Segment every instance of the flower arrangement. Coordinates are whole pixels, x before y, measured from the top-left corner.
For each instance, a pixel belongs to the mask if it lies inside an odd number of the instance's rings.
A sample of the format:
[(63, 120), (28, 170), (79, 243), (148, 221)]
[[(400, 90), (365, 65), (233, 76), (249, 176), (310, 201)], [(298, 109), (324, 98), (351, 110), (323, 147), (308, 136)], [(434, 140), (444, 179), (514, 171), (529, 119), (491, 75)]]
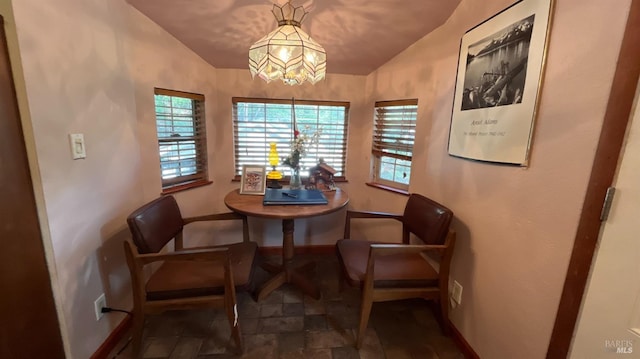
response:
[[(321, 130), (319, 129), (310, 134), (303, 133), (294, 128), (294, 136), (293, 140), (291, 144), (291, 153), (287, 157), (283, 159), (282, 163), (294, 169), (299, 169), (301, 159), (306, 153), (309, 147), (317, 144), (321, 134)], [(305, 129), (310, 130), (310, 126), (306, 126)]]

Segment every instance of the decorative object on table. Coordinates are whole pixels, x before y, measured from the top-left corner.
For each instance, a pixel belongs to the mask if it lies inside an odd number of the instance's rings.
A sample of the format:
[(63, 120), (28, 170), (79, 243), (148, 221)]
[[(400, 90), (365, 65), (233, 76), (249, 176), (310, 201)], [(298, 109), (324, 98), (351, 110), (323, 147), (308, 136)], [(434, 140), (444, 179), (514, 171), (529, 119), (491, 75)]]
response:
[(240, 193), (241, 194), (263, 195), (265, 193), (265, 189), (266, 175), (265, 177), (266, 170), (265, 166), (255, 165), (243, 165), (242, 170)]
[(301, 189), (303, 185), (302, 180), (300, 175), (300, 171), (299, 167), (293, 167), (291, 170), (289, 186), (290, 189)]
[(293, 7), (290, 1), (281, 6), (274, 4), (272, 10), (279, 27), (259, 40), (250, 47), (249, 54), (249, 67), (252, 77), (258, 76), (267, 82), (278, 79), (289, 85), (302, 84), (305, 80), (313, 84), (325, 78), (326, 68), (326, 53), (323, 47), (302, 30), (300, 26), (307, 13), (303, 7)]
[(523, 0), (517, 2), (479, 25), (466, 32), (461, 41), (448, 147), (449, 155), (470, 159), (524, 166), (528, 164), (533, 129), (547, 49), (547, 41), (554, 0)]
[(267, 186), (269, 188), (282, 188), (279, 182), (280, 179), (282, 179), (282, 172), (277, 171), (276, 167), (280, 161), (275, 142), (270, 142), (270, 150), (268, 155), (268, 159), (269, 163), (272, 167), (272, 170), (267, 174), (267, 178), (269, 182)]
[(309, 170), (309, 178), (305, 189), (317, 189), (323, 191), (332, 191), (336, 189), (334, 181), (334, 176), (337, 172), (336, 170), (324, 162), (325, 161), (321, 158), (317, 166), (313, 167)]
[[(287, 157), (283, 159), (282, 163), (290, 167), (291, 168), (290, 187), (292, 189), (298, 189), (302, 188), (302, 181), (300, 175), (301, 163), (302, 157), (306, 154), (308, 147), (312, 146), (318, 143), (321, 133), (320, 129), (310, 134), (300, 132), (297, 128), (295, 110), (295, 100), (292, 98), (293, 139), (291, 143), (291, 152)], [(310, 126), (306, 126), (306, 130), (310, 130)]]

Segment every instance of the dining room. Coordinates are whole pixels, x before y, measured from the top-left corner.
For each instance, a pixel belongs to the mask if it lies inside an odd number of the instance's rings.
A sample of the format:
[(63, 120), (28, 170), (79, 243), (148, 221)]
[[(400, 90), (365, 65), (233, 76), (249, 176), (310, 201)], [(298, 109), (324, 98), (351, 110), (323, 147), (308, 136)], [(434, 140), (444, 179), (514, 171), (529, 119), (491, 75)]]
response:
[[(632, 64), (623, 68), (634, 84), (617, 87), (619, 66), (638, 54), (628, 54), (628, 23), (636, 27), (637, 0), (626, 0), (615, 6), (596, 0), (555, 0), (539, 79), (534, 82), (535, 110), (526, 125), (525, 162), (516, 165), (469, 158), (452, 136), (459, 113), (459, 102), (466, 95), (458, 85), (458, 69), (465, 66), (460, 40), (518, 2), (508, 0), (394, 3), (399, 10), (382, 1), (292, 1), (311, 9), (300, 27), (326, 49), (326, 75), (315, 82), (290, 85), (278, 80), (267, 82), (249, 69), (248, 48), (279, 25), (271, 13), (273, 2), (242, 0), (200, 2), (182, 13), (171, 7), (163, 11), (159, 4), (181, 7), (179, 2), (65, 0), (53, 3), (30, 0), (1, 2), (9, 60), (39, 224), (44, 257), (40, 261), (50, 277), (53, 307), (48, 314), (58, 321), (62, 357), (83, 358), (112, 351), (130, 327), (129, 314), (121, 312), (96, 313), (96, 303), (102, 296), (107, 307), (131, 312), (135, 296), (122, 244), (132, 238), (126, 219), (136, 209), (163, 195), (174, 196), (184, 218), (234, 211), (225, 198), (242, 187), (243, 164), (262, 166), (266, 177), (273, 168), (269, 161), (269, 143), (278, 140), (280, 183), (288, 187), (291, 167), (282, 164), (291, 151), (295, 115), (301, 131), (314, 122), (325, 132), (326, 143), (337, 157), (311, 151), (303, 158), (302, 183), (309, 184), (309, 170), (325, 161), (332, 170), (333, 189), (346, 193), (349, 198), (332, 212), (296, 219), (292, 227), (282, 225), (289, 219), (248, 216), (248, 235), (260, 255), (276, 263), (275, 270), (255, 269), (260, 285), (283, 273), (260, 302), (245, 294), (238, 294), (240, 319), (249, 318), (246, 335), (267, 335), (284, 347), (292, 343), (277, 332), (252, 333), (250, 327), (262, 318), (295, 317), (301, 333), (349, 327), (349, 343), (335, 347), (296, 333), (297, 351), (301, 340), (327, 357), (368, 357), (355, 349), (360, 290), (348, 287), (339, 299), (336, 242), (344, 237), (347, 210), (402, 213), (411, 194), (420, 194), (453, 210), (452, 228), (457, 233), (448, 280), (450, 294), (458, 283), (458, 301), (447, 302), (452, 333), (446, 339), (426, 303), (410, 301), (405, 307), (374, 303), (370, 327), (378, 331), (376, 352), (397, 359), (423, 349), (411, 348), (393, 332), (385, 332), (395, 315), (407, 319), (407, 327), (434, 336), (432, 357), (473, 353), (484, 358), (540, 358), (548, 354), (552, 342), (568, 351), (580, 303), (567, 302), (567, 268), (575, 262), (572, 255), (585, 221), (583, 208), (591, 197), (590, 180), (607, 116), (613, 107), (631, 109), (638, 77)], [(185, 188), (163, 173), (162, 146), (186, 136), (162, 137), (158, 119), (160, 96), (187, 97), (201, 117), (204, 176)], [(375, 138), (386, 134), (375, 124), (396, 106), (403, 108), (412, 139), (410, 152), (389, 154)], [(242, 237), (243, 223), (197, 223), (185, 227), (185, 245), (195, 246), (230, 243)], [(282, 265), (284, 237), (296, 254), (319, 264), (306, 278), (317, 285), (324, 313), (320, 313), (315, 299), (290, 280), (292, 271)], [(243, 163), (251, 148), (242, 141), (246, 122), (286, 121), (273, 136), (262, 136), (258, 155)], [(356, 223), (349, 228), (356, 237), (381, 241), (397, 237), (401, 224)], [(207, 45), (203, 22), (232, 50), (242, 53), (242, 68)], [(336, 47), (365, 24), (374, 38), (340, 50)], [(576, 309), (569, 329), (557, 321), (564, 305)], [(156, 333), (186, 318), (152, 319)], [(514, 61), (494, 78), (516, 76)], [(184, 336), (163, 332), (163, 342), (177, 341)], [(376, 44), (377, 35), (389, 50), (384, 57)], [(608, 105), (615, 93), (625, 106)], [(243, 198), (260, 199), (262, 194), (237, 194)], [(220, 33), (212, 17), (228, 26)], [(228, 355), (210, 347), (205, 355)], [(219, 320), (212, 311), (207, 329)], [(588, 277), (590, 263), (579, 272)], [(185, 14), (195, 14), (202, 22), (191, 20)], [(515, 102), (515, 90), (504, 95)], [(472, 146), (473, 156), (485, 153)], [(392, 164), (397, 171), (382, 171)], [(501, 92), (491, 91), (499, 102)]]

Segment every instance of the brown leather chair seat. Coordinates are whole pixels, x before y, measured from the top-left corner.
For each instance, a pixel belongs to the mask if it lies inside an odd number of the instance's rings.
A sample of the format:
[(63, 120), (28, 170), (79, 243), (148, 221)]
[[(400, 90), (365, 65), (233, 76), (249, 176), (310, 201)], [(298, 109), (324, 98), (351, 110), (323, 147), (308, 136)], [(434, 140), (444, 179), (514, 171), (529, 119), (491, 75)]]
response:
[[(253, 275), (255, 267), (257, 248), (256, 243), (249, 241), (247, 216), (231, 213), (215, 214), (183, 219), (178, 206), (173, 196), (163, 196), (139, 208), (129, 215), (127, 220), (132, 236), (132, 242), (125, 240), (124, 247), (131, 276), (134, 302), (132, 351), (135, 356), (139, 356), (145, 319), (145, 315), (158, 313), (168, 310), (180, 310), (207, 307), (224, 307), (238, 352), (243, 353), (242, 337), (237, 312), (236, 291), (253, 289)], [(243, 242), (196, 248), (185, 248), (183, 241), (183, 227), (190, 223), (202, 221), (218, 221), (221, 220), (242, 220)], [(146, 268), (150, 264), (154, 265), (148, 278)], [(172, 240), (175, 251), (165, 249)]]
[[(455, 241), (455, 232), (449, 229), (453, 216), (453, 212), (441, 204), (418, 194), (411, 194), (405, 207), (403, 214), (347, 210), (344, 239), (337, 240), (336, 249), (341, 271), (340, 289), (345, 282), (362, 290), (360, 318), (356, 342), (357, 349), (361, 347), (373, 302), (387, 301), (414, 298), (421, 298), (438, 302), (440, 309), (439, 318), (444, 332), (448, 333), (448, 284), (449, 268)], [(351, 221), (357, 219), (391, 219), (402, 223), (402, 243), (382, 243), (350, 238)], [(439, 260), (438, 271), (431, 264), (427, 251)], [(420, 244), (410, 244), (410, 240), (413, 235)]]
[[(387, 287), (428, 286), (437, 285), (438, 279), (438, 272), (430, 265), (425, 260), (419, 253), (399, 253), (378, 258), (375, 262), (373, 279), (377, 287)], [(387, 243), (369, 242), (365, 240), (346, 240), (342, 239), (337, 242), (337, 253), (341, 258), (339, 262), (342, 267), (342, 272), (346, 274), (346, 281), (352, 286), (360, 286), (364, 283), (371, 244), (385, 244)]]
[[(147, 300), (153, 300), (170, 299), (221, 294), (224, 292), (224, 271), (220, 263), (203, 261), (167, 261), (162, 264), (153, 274), (146, 283), (146, 292)], [(246, 291), (253, 290), (252, 279), (255, 267), (254, 262), (258, 246), (253, 241), (244, 243), (238, 243), (223, 247), (229, 248), (229, 253), (234, 282), (236, 291)]]

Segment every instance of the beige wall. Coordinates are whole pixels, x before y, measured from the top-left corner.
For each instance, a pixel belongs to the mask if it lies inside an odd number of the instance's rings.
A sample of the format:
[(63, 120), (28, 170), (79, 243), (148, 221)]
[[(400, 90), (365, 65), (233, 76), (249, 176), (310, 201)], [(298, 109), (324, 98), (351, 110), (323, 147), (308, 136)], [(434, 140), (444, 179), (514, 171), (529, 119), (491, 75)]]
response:
[[(585, 191), (597, 143), (630, 1), (612, 3), (595, 0), (557, 0), (543, 91), (535, 129), (530, 166), (521, 168), (475, 162), (447, 156), (447, 144), (459, 42), (465, 31), (508, 5), (513, 1), (482, 2), (463, 0), (446, 24), (424, 38), (369, 76), (367, 80), (367, 99), (378, 100), (418, 97), (419, 101), (418, 121), (410, 191), (425, 194), (449, 206), (456, 215), (455, 227), (459, 233), (450, 276), (464, 286), (462, 305), (451, 311), (451, 320), (482, 358), (541, 358), (545, 356), (553, 325)], [(405, 199), (399, 196), (393, 200), (395, 208), (401, 208)], [(368, 189), (364, 197), (376, 197), (375, 189)]]
[[(117, 312), (96, 323), (92, 303), (102, 291), (107, 293), (108, 305), (127, 309), (131, 306), (128, 274), (120, 246), (128, 234), (124, 219), (131, 210), (161, 193), (153, 108), (153, 87), (163, 87), (205, 94), (210, 174), (214, 184), (176, 194), (185, 216), (226, 210), (222, 201), (226, 192), (238, 187), (233, 178), (231, 96), (319, 99), (351, 102), (347, 166), (348, 183), (341, 185), (351, 196), (351, 208), (401, 211), (406, 197), (364, 186), (369, 177), (373, 101), (418, 97), (419, 103), (417, 138), (411, 189), (441, 201), (454, 210), (459, 237), (451, 276), (464, 286), (463, 304), (451, 312), (453, 322), (482, 358), (543, 357), (548, 343), (607, 98), (629, 0), (615, 7), (598, 0), (559, 0), (550, 44), (548, 65), (529, 169), (475, 163), (447, 156), (446, 149), (459, 40), (465, 31), (512, 2), (505, 0), (486, 2), (463, 0), (448, 22), (369, 76), (329, 75), (321, 84), (294, 87), (251, 80), (248, 71), (214, 69), (123, 1), (61, 0), (54, 3), (31, 0), (13, 1), (23, 71), (16, 76), (24, 116), (34, 129), (26, 135), (34, 153), (30, 157), (41, 174), (36, 190), (41, 192), (46, 245), (50, 247), (58, 303), (70, 359), (89, 357), (123, 318)], [(343, 212), (312, 220), (296, 222), (296, 244), (330, 244), (341, 235)], [(281, 230), (278, 221), (251, 220), (253, 239), (266, 246), (280, 246)], [(88, 158), (71, 161), (67, 135), (84, 132)], [(356, 226), (353, 231), (374, 238), (390, 239), (390, 231)], [(203, 234), (211, 227), (199, 226), (189, 231), (198, 243), (210, 240)], [(221, 228), (223, 237), (230, 237), (239, 229), (232, 225)], [(12, 47), (12, 58), (16, 57), (18, 43)], [(8, 8), (6, 0), (0, 10)]]
[[(92, 302), (104, 291), (110, 299), (126, 296), (128, 291), (121, 259), (107, 255), (111, 245), (121, 248), (122, 243), (109, 243), (120, 232), (125, 212), (140, 201), (140, 181), (138, 177), (139, 155), (135, 135), (135, 107), (132, 82), (127, 70), (122, 3), (114, 2), (65, 0), (54, 3), (33, 1), (14, 1), (13, 5), (18, 38), (23, 72), (16, 74), (19, 100), (29, 106), (21, 112), (23, 120), (30, 119), (34, 134), (26, 134), (27, 142), (34, 141), (41, 181), (40, 188), (43, 193), (49, 232), (45, 234), (45, 245), (52, 247), (53, 266), (58, 276), (53, 285), (61, 315), (62, 331), (69, 357), (88, 358), (104, 340), (117, 323), (113, 317), (96, 322)], [(84, 133), (88, 158), (75, 161), (71, 160), (68, 133)]]

